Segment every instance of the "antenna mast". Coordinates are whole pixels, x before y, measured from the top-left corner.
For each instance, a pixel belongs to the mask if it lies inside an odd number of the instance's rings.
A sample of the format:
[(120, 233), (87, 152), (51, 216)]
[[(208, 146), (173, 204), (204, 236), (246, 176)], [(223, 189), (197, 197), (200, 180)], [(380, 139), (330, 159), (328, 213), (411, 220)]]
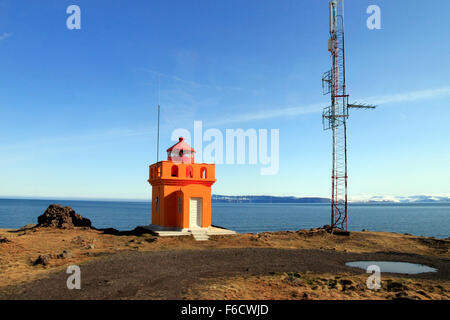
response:
[(159, 161), (159, 143), (160, 137), (159, 139), (160, 131), (160, 84), (159, 75), (158, 78), (158, 114), (157, 131), (157, 164)]
[(331, 227), (333, 231), (338, 229), (347, 231), (348, 200), (347, 198), (348, 188), (346, 130), (348, 114), (348, 108), (359, 108), (372, 109), (376, 106), (366, 105), (348, 104), (348, 95), (346, 91), (345, 63), (344, 24), (344, 0), (331, 0), (329, 4), (329, 29), (330, 37), (328, 41), (328, 50), (331, 54), (332, 62), (332, 66), (331, 70), (323, 74), (322, 79), (323, 95), (331, 93), (331, 106), (324, 108), (322, 117), (324, 130), (332, 129), (332, 185), (331, 208)]

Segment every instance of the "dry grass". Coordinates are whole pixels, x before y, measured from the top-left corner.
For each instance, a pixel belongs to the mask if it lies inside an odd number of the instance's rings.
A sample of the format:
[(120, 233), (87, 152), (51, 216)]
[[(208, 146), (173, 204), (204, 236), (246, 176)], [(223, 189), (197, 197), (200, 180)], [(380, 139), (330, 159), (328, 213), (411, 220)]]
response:
[(378, 290), (369, 290), (365, 283), (367, 279), (367, 275), (358, 275), (340, 274), (336, 275), (304, 273), (284, 273), (270, 276), (251, 276), (216, 279), (190, 287), (184, 297), (185, 299), (238, 300), (244, 299), (267, 300), (296, 300), (300, 299), (309, 300), (387, 300), (402, 298), (407, 299), (434, 300), (449, 300), (450, 283), (419, 279), (391, 278), (382, 279), (382, 288)]
[[(102, 255), (127, 250), (151, 251), (158, 250), (206, 250), (212, 248), (246, 248), (253, 247), (294, 248), (332, 250), (360, 253), (364, 252), (391, 251), (450, 258), (449, 252), (450, 240), (442, 240), (382, 232), (352, 232), (349, 237), (332, 235), (321, 229), (307, 231), (252, 234), (241, 234), (234, 236), (216, 236), (205, 242), (197, 242), (191, 237), (171, 237), (157, 238), (149, 234), (120, 236), (104, 234), (100, 231), (85, 228), (67, 229), (41, 228), (34, 228), (22, 230), (0, 229), (0, 237), (6, 237), (10, 242), (0, 242), (0, 288), (11, 285), (30, 281), (40, 277), (44, 277), (51, 272), (60, 270), (68, 265), (82, 263), (89, 260), (101, 258)], [(33, 264), (39, 255), (51, 255), (50, 263), (45, 266)], [(56, 258), (63, 250), (70, 251), (71, 257), (66, 258)]]

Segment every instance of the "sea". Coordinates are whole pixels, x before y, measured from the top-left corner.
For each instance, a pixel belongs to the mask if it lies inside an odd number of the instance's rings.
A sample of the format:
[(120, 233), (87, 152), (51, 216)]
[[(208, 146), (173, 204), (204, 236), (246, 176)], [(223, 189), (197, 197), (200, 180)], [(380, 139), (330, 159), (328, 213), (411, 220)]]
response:
[[(131, 230), (138, 226), (143, 226), (151, 223), (151, 206), (150, 201), (133, 202), (121, 201), (51, 200), (19, 199), (0, 199), (0, 228), (19, 228), (25, 225), (37, 223), (37, 217), (42, 214), (50, 204), (55, 203), (71, 207), (78, 213), (91, 220), (93, 226), (100, 228), (115, 228), (119, 230)], [(257, 233), (267, 231), (278, 231), (308, 229), (330, 224), (330, 204), (264, 203), (212, 203), (212, 224), (234, 230), (240, 233)], [(349, 205), (348, 227), (349, 231), (360, 231), (364, 229), (371, 231), (385, 231), (440, 238), (448, 238), (450, 234), (450, 203), (353, 203)]]

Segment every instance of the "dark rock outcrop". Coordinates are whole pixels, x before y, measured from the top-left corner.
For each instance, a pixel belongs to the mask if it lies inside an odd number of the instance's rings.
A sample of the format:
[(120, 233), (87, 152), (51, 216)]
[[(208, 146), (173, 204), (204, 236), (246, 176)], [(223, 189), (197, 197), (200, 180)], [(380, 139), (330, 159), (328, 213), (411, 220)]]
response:
[(91, 221), (88, 219), (83, 217), (75, 212), (72, 208), (67, 206), (63, 207), (58, 204), (51, 204), (42, 215), (38, 217), (38, 226), (43, 227), (67, 228), (80, 227), (91, 227)]
[(0, 235), (0, 243), (10, 243), (11, 241), (5, 237), (1, 237)]
[(388, 280), (386, 280), (386, 290), (390, 292), (397, 292), (404, 291), (408, 289), (409, 288), (402, 283), (398, 281)]
[(57, 254), (57, 258), (62, 259), (72, 258), (73, 256), (72, 252), (67, 250), (63, 250), (63, 252), (58, 255)]
[(49, 264), (51, 257), (50, 255), (39, 255), (37, 259), (35, 260), (33, 264), (35, 265), (39, 265), (46, 266)]

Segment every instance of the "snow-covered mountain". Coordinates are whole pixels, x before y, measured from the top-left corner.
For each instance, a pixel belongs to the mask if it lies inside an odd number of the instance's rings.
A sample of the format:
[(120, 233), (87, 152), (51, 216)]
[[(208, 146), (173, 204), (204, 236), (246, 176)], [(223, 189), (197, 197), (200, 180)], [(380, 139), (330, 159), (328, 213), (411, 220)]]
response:
[[(231, 195), (212, 195), (212, 201), (218, 203), (329, 203), (331, 199), (320, 197), (305, 197), (283, 196), (255, 195), (239, 195), (235, 196)], [(368, 196), (363, 195), (361, 196), (349, 196), (349, 202), (354, 203), (375, 203), (379, 202), (381, 203), (385, 202), (398, 203), (450, 203), (450, 195), (423, 195), (401, 196), (384, 195)]]
[(350, 202), (383, 202), (406, 203), (429, 203), (444, 202), (442, 203), (450, 202), (450, 195), (443, 194), (445, 195), (417, 195), (403, 196), (389, 195), (367, 196), (358, 196), (350, 197)]

